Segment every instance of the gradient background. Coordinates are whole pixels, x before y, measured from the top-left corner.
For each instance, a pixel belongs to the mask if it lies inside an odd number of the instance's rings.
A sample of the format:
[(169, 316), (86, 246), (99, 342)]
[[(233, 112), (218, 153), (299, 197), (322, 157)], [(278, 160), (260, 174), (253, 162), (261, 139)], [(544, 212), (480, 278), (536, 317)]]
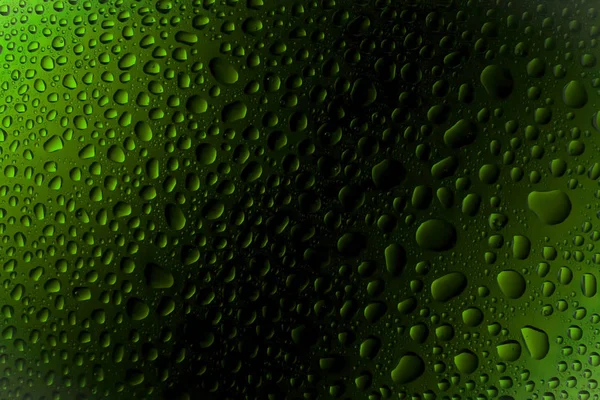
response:
[(314, 1), (224, 0), (15, 1), (0, 6), (0, 86), (3, 100), (0, 104), (0, 393), (1, 399), (455, 399), (597, 399), (600, 358), (597, 307), (599, 162), (598, 45), (600, 3), (594, 1), (332, 0)]

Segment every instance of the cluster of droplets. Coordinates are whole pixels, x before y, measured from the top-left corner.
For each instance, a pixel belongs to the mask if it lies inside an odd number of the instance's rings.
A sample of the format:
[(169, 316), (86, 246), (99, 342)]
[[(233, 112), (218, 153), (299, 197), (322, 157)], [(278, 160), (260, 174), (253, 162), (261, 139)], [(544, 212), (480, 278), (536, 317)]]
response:
[(594, 248), (600, 236), (597, 226), (600, 112), (597, 100), (600, 77), (596, 72), (597, 12), (588, 2), (527, 2), (456, 0), (297, 1), (284, 4), (267, 0), (52, 1), (30, 4), (0, 5), (1, 68), (0, 143), (0, 280), (5, 291), (0, 303), (0, 398), (12, 399), (164, 398), (169, 399), (355, 398), (384, 399), (596, 399), (598, 383), (594, 368), (600, 365), (599, 314), (594, 311), (600, 256)]

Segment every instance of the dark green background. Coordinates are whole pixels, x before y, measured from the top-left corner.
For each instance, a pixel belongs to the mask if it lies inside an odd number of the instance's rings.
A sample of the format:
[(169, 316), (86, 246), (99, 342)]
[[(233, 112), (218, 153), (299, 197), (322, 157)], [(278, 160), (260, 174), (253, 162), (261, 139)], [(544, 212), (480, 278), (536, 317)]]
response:
[(594, 1), (332, 0), (319, 1), (211, 0), (24, 1), (0, 4), (0, 284), (0, 398), (5, 399), (434, 399), (597, 399), (600, 344), (596, 339), (600, 314), (597, 309), (599, 161), (598, 46), (600, 4)]

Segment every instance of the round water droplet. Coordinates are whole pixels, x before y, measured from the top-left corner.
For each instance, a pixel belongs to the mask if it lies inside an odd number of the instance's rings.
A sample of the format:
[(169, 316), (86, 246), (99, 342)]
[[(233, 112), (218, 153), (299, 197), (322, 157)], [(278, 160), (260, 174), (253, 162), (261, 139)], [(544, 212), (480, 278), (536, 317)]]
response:
[(480, 76), (480, 80), (486, 91), (491, 96), (500, 99), (504, 99), (510, 96), (514, 87), (514, 81), (511, 72), (506, 68), (496, 64), (485, 67)]
[(514, 270), (506, 270), (499, 273), (497, 277), (497, 281), (501, 291), (507, 297), (511, 299), (516, 299), (521, 297), (524, 293), (526, 289), (526, 282), (522, 275), (518, 272)]
[(455, 227), (447, 221), (440, 219), (432, 219), (422, 223), (417, 230), (416, 235), (416, 240), (418, 245), (425, 250), (440, 251), (444, 251), (452, 249), (456, 243), (457, 239), (457, 233)]

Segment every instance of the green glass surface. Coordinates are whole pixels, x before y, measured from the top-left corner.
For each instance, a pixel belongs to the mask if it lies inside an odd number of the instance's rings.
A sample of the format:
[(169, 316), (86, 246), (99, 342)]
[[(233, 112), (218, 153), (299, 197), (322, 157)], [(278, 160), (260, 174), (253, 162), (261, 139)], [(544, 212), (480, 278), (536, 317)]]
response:
[(169, 400), (385, 400), (597, 400), (600, 359), (599, 245), (600, 235), (600, 74), (599, 70), (600, 0), (20, 0), (0, 2), (0, 400), (164, 399)]

